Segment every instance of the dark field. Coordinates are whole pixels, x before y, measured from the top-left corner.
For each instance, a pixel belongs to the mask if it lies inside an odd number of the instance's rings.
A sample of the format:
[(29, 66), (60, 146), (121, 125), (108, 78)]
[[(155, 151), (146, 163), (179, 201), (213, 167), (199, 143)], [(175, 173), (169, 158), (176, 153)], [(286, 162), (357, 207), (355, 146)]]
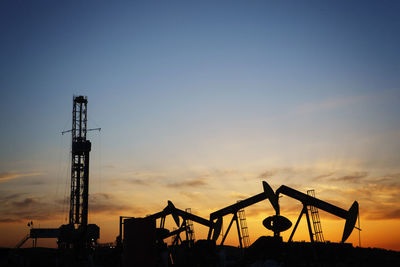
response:
[[(351, 244), (298, 242), (288, 243), (277, 243), (266, 237), (261, 237), (248, 248), (243, 250), (239, 248), (227, 246), (219, 247), (212, 244), (206, 245), (200, 243), (191, 248), (180, 247), (169, 247), (168, 250), (171, 256), (168, 265), (163, 264), (161, 260), (162, 251), (151, 255), (156, 255), (148, 260), (149, 266), (276, 266), (400, 266), (400, 252), (374, 248), (354, 248)], [(116, 248), (97, 248), (89, 253), (84, 257), (77, 257), (73, 250), (69, 249), (34, 248), (14, 249), (2, 248), (0, 252), (0, 267), (13, 266), (17, 267), (22, 266), (38, 267), (57, 266), (94, 266), (101, 267), (143, 266), (135, 263), (132, 256), (135, 253)], [(128, 260), (121, 260), (128, 255)], [(175, 260), (174, 264), (171, 259)]]

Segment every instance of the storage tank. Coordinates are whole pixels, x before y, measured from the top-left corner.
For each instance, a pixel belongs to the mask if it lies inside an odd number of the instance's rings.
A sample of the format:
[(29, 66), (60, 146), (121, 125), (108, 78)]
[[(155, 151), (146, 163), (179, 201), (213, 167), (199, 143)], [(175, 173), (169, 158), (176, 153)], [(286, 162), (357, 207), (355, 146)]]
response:
[(122, 259), (123, 267), (150, 266), (156, 266), (157, 260), (156, 237), (156, 222), (154, 219), (142, 218), (132, 218), (124, 220), (123, 247), (122, 255)]

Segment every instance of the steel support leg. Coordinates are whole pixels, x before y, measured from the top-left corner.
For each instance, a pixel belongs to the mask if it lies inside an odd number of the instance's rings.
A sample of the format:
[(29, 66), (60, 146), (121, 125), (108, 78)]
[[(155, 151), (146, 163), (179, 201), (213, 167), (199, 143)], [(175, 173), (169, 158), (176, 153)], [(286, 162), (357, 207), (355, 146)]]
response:
[(237, 215), (237, 213), (235, 213), (235, 217), (237, 228), (238, 235), (239, 239), (240, 248), (243, 248), (241, 233), (240, 229), (239, 222)]
[(220, 245), (224, 245), (223, 244), (232, 225), (234, 220), (235, 220), (236, 214), (235, 212), (234, 216), (233, 216), (231, 221), (227, 229), (227, 230), (224, 235)]
[(304, 204), (303, 209), (303, 210), (306, 215), (306, 216), (308, 227), (310, 237), (310, 241), (313, 242), (314, 242), (313, 234), (312, 230), (309, 216), (308, 211), (306, 206)]
[(291, 242), (295, 232), (297, 228), (303, 214), (304, 209), (302, 209), (299, 216), (297, 221), (295, 225), (289, 238), (288, 242)]

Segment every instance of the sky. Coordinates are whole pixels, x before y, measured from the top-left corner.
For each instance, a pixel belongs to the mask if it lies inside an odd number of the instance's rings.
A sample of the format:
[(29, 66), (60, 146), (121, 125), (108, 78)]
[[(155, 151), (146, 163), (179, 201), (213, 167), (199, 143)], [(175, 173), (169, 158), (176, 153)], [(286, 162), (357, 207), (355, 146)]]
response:
[[(275, 191), (282, 184), (304, 192), (314, 188), (317, 197), (347, 210), (356, 199), (360, 204), (361, 246), (400, 250), (400, 107), (400, 3), (395, 1), (24, 1), (5, 1), (0, 2), (0, 119), (2, 123), (0, 138), (0, 246), (12, 247), (29, 232), (26, 222), (33, 221), (36, 227), (58, 227), (68, 221), (70, 176), (70, 135), (61, 135), (62, 131), (71, 129), (72, 95), (88, 96), (88, 127), (102, 127), (101, 132), (89, 132), (91, 143), (89, 221), (101, 227), (101, 242), (113, 242), (118, 233), (119, 216), (141, 217), (162, 210), (170, 199), (179, 209), (190, 208), (194, 214), (208, 219), (210, 213), (263, 191), (261, 181), (267, 181)], [(245, 209), (251, 242), (271, 232), (262, 226), (262, 220), (275, 213), (270, 204), (265, 201)], [(344, 224), (341, 219), (320, 210), (321, 221), (325, 239), (334, 242), (340, 241)], [(295, 223), (302, 206), (297, 201), (284, 196), (280, 200), (281, 214)], [(309, 240), (304, 218), (294, 240)], [(195, 224), (196, 239), (206, 238), (207, 229)], [(227, 244), (238, 245), (237, 234), (233, 231), (228, 235)], [(348, 241), (359, 246), (359, 233), (355, 230)], [(55, 240), (40, 240), (38, 245), (55, 246)], [(172, 220), (168, 217), (166, 226), (173, 228)], [(282, 233), (285, 241), (289, 236), (290, 230)], [(229, 216), (223, 220), (225, 229), (230, 220)]]

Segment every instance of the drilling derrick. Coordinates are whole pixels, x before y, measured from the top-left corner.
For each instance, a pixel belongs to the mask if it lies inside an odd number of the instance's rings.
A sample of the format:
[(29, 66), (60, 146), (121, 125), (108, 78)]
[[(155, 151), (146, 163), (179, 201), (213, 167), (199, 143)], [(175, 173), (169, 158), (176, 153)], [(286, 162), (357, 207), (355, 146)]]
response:
[(89, 153), (91, 149), (91, 141), (86, 140), (87, 130), (87, 98), (83, 96), (75, 96), (73, 100), (72, 127), (71, 133), (72, 137), (72, 144), (71, 175), (71, 188), (70, 203), (69, 224), (80, 227), (86, 228), (88, 221), (88, 204), (89, 170)]
[(95, 130), (101, 131), (101, 128), (87, 129), (87, 97), (83, 96), (74, 96), (73, 101), (72, 124), (72, 129), (62, 132), (62, 134), (71, 132), (72, 138), (72, 144), (71, 153), (72, 157), (71, 164), (71, 191), (70, 200), (69, 223), (62, 225), (58, 228), (35, 228), (31, 227), (30, 234), (23, 239), (16, 247), (22, 246), (24, 242), (30, 238), (35, 240), (39, 238), (58, 238), (57, 243), (60, 248), (75, 248), (77, 253), (81, 256), (85, 253), (85, 249), (95, 246), (100, 236), (100, 228), (95, 224), (88, 224), (88, 204), (89, 182), (89, 154), (91, 150), (91, 142), (86, 140), (87, 132)]
[(88, 224), (88, 205), (89, 183), (89, 154), (91, 150), (91, 142), (86, 140), (87, 132), (95, 130), (102, 130), (99, 128), (91, 129), (87, 129), (87, 97), (83, 96), (74, 96), (73, 101), (72, 122), (72, 126), (71, 130), (65, 131), (63, 133), (71, 132), (72, 140), (71, 157), (71, 184), (70, 201), (69, 224), (60, 226), (59, 242), (59, 246), (73, 247), (81, 249), (87, 248), (95, 245), (100, 234), (100, 230), (98, 226), (94, 224)]

